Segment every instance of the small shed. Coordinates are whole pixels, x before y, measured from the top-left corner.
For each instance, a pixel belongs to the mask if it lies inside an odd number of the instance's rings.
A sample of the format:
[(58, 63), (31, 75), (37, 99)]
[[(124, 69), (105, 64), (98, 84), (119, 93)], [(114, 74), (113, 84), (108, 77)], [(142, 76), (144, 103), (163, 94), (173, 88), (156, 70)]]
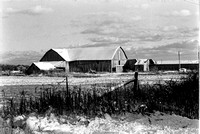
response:
[(136, 61), (138, 62), (135, 63), (135, 71), (152, 71), (154, 68), (156, 63), (157, 62), (152, 59), (140, 59)]
[(35, 62), (31, 64), (31, 65), (26, 71), (27, 74), (30, 74), (35, 73), (33, 74), (37, 73), (46, 72), (44, 71), (52, 70), (56, 68), (53, 64), (46, 62)]

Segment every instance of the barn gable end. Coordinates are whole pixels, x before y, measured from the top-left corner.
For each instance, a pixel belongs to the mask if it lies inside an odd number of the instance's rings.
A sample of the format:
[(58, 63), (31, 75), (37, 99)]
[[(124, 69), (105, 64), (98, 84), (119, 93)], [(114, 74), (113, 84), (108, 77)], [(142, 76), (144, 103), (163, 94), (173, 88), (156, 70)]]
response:
[(55, 50), (51, 49), (50, 50), (46, 52), (44, 56), (39, 60), (41, 61), (65, 61), (65, 60), (59, 53), (58, 54)]
[(123, 66), (124, 66), (128, 58), (127, 57), (124, 50), (123, 51), (122, 47), (118, 47), (113, 54), (111, 63), (112, 71), (116, 71), (117, 68), (121, 68), (119, 69), (123, 70)]

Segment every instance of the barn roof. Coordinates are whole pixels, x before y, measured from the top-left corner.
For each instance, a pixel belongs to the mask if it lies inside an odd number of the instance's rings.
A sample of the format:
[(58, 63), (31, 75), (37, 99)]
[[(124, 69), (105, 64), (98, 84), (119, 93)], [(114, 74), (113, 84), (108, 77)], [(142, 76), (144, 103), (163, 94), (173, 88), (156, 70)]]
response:
[[(157, 61), (157, 64), (179, 64), (179, 61), (177, 60), (174, 60), (170, 61)], [(198, 64), (198, 60), (180, 60), (180, 64)]]
[(64, 49), (66, 48), (62, 49), (51, 49), (60, 55), (64, 60), (69, 61), (70, 61), (69, 54), (68, 53), (68, 49)]
[(51, 49), (54, 51), (58, 53), (61, 57), (67, 61), (85, 60), (111, 60), (113, 57), (115, 53), (118, 49), (122, 49), (122, 50), (124, 53), (126, 55), (123, 49), (121, 48), (123, 47), (116, 47), (118, 48), (114, 47), (89, 47), (87, 48), (77, 48), (61, 49)]
[(52, 63), (46, 62), (34, 62), (33, 64), (39, 68), (41, 70), (48, 70), (55, 69), (55, 67)]
[(137, 63), (136, 61), (135, 65), (144, 65), (148, 60), (152, 60), (155, 65), (156, 63), (157, 62), (151, 59), (137, 59)]
[(136, 63), (134, 64), (137, 65), (142, 65), (147, 62), (148, 59), (138, 59)]
[(65, 61), (47, 61), (56, 67), (65, 67)]

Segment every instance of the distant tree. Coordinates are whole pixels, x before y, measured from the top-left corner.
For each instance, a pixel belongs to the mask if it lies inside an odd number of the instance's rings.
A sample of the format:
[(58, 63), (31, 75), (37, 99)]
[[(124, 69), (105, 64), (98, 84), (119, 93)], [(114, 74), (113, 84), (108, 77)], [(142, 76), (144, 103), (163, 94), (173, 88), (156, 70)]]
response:
[(0, 64), (1, 71), (8, 71), (19, 70), (23, 72), (30, 66), (24, 65), (10, 65), (4, 64)]

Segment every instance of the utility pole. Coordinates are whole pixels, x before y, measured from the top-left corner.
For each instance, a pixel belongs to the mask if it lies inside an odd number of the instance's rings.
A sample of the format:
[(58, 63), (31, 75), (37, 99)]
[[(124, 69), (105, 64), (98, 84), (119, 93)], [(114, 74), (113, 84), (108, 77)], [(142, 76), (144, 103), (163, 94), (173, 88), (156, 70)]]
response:
[[(200, 27), (200, 1), (198, 0), (196, 1), (187, 1), (185, 2), (190, 2), (190, 3), (198, 6), (199, 14), (199, 23), (198, 23)], [(200, 43), (198, 39), (198, 45), (197, 43), (198, 47), (197, 50), (198, 48), (197, 52), (198, 50), (198, 65), (199, 67), (198, 72), (200, 78), (200, 45)], [(199, 77), (199, 86), (200, 84), (200, 79)], [(199, 35), (199, 39), (200, 39), (200, 33)], [(200, 97), (200, 93), (199, 91), (199, 95)], [(199, 108), (200, 110), (200, 107)], [(200, 111), (199, 110), (199, 112), (200, 112)]]
[(179, 72), (181, 67), (180, 58), (180, 51), (178, 51), (178, 55), (179, 65)]

